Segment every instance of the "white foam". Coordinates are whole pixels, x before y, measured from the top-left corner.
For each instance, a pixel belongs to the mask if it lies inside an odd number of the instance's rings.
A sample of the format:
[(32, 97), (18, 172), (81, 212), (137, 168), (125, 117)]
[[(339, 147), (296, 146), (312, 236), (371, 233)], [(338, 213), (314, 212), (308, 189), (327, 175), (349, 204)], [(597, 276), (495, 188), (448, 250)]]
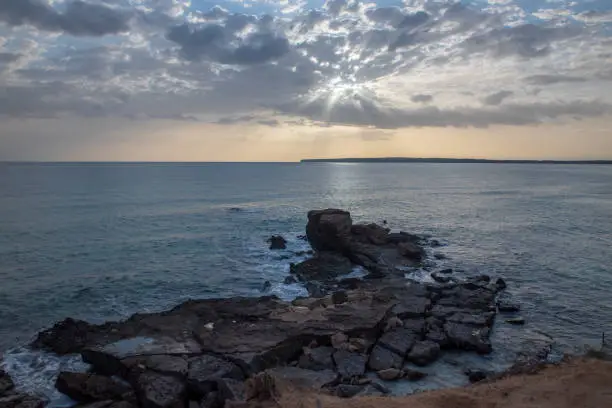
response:
[(24, 392), (41, 397), (49, 401), (48, 407), (58, 408), (63, 407), (69, 407), (75, 404), (73, 400), (58, 392), (55, 387), (55, 383), (57, 376), (60, 371), (66, 371), (83, 372), (88, 370), (89, 366), (81, 361), (80, 356), (74, 355), (60, 357), (56, 355), (39, 351), (35, 351), (25, 348), (18, 348), (7, 351), (4, 355), (4, 359), (0, 364), (5, 371), (9, 374), (15, 383), (17, 389)]

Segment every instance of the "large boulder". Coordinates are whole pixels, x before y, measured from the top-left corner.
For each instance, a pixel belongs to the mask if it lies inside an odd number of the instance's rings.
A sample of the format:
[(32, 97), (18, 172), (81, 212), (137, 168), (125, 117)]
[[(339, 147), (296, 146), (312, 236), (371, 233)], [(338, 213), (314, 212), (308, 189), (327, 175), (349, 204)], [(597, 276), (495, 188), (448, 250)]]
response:
[(314, 348), (306, 348), (303, 355), (299, 358), (298, 366), (301, 368), (315, 371), (319, 371), (331, 369), (334, 370), (334, 365), (332, 355), (334, 351), (334, 347), (318, 347)]
[(210, 355), (204, 355), (196, 357), (190, 359), (187, 377), (189, 389), (192, 393), (204, 395), (209, 392), (215, 389), (219, 379), (229, 379), (237, 381), (244, 381), (244, 375), (240, 368), (235, 364), (226, 360)]
[(58, 391), (68, 396), (73, 400), (84, 403), (98, 401), (131, 399), (132, 388), (109, 377), (88, 373), (66, 372), (60, 372), (58, 376), (55, 384)]
[(407, 360), (415, 364), (420, 366), (424, 366), (429, 364), (433, 362), (439, 357), (440, 353), (440, 346), (438, 343), (428, 340), (416, 342), (407, 357)]
[(325, 210), (313, 210), (308, 213), (308, 223), (306, 227), (306, 234), (313, 249), (317, 251), (332, 251), (343, 252), (346, 248), (351, 235), (352, 220), (349, 212), (338, 209), (327, 209)]
[(274, 235), (276, 236), (271, 236), (267, 241), (271, 247), (268, 247), (272, 250), (277, 250), (286, 249), (286, 246), (287, 242), (285, 238), (279, 235)]
[(401, 369), (403, 363), (404, 357), (395, 353), (388, 349), (377, 344), (372, 350), (368, 362), (368, 367), (373, 371), (382, 371), (387, 370), (393, 368)]
[(350, 378), (363, 376), (365, 374), (368, 357), (365, 355), (351, 352), (347, 350), (338, 350), (332, 355), (337, 368), (337, 372), (344, 378)]

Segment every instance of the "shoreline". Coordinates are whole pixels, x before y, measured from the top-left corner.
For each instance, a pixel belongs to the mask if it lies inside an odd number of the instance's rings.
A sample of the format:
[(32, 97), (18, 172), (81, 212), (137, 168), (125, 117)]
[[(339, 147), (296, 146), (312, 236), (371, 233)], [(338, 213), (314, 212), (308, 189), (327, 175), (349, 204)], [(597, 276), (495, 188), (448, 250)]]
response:
[[(436, 241), (405, 233), (392, 233), (387, 228), (373, 224), (353, 224), (348, 211), (330, 209), (308, 213), (307, 238), (316, 253), (313, 257), (291, 267), (290, 278), (303, 284), (311, 296), (286, 302), (274, 297), (192, 300), (160, 313), (136, 314), (126, 320), (95, 325), (69, 318), (40, 333), (32, 345), (35, 349), (51, 351), (59, 355), (78, 354), (94, 368), (94, 374), (61, 372), (56, 385), (59, 390), (81, 404), (101, 401), (101, 395), (83, 395), (83, 389), (105, 390), (103, 395), (118, 403), (159, 408), (182, 407), (195, 401), (203, 408), (218, 408), (230, 401), (245, 401), (260, 397), (252, 385), (263, 373), (269, 378), (310, 383), (320, 392), (344, 398), (390, 394), (389, 385), (399, 381), (417, 382), (428, 374), (419, 369), (437, 361), (448, 349), (487, 354), (493, 350), (489, 337), (499, 308), (516, 309), (510, 299), (498, 302), (506, 284), (502, 279), (493, 280), (485, 275), (469, 280), (456, 280), (449, 271), (439, 271), (432, 275), (437, 284), (410, 283), (404, 277), (403, 267), (418, 265), (426, 257), (424, 246), (436, 246)], [(551, 344), (544, 344), (524, 356), (524, 362), (531, 364), (546, 360)], [(370, 273), (363, 279), (342, 278), (351, 273), (356, 264)], [(130, 386), (122, 388), (112, 380), (113, 375), (122, 378)], [(465, 373), (472, 379), (487, 377), (492, 373)], [(272, 237), (270, 246), (283, 246), (282, 237)]]

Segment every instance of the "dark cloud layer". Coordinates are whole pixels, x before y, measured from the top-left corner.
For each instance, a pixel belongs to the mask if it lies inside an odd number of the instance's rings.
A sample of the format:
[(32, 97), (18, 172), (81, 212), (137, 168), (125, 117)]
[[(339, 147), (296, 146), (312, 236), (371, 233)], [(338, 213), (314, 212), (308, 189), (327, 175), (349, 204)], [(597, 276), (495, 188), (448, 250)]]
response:
[(1, 0), (0, 5), (0, 20), (12, 26), (31, 25), (39, 29), (49, 31), (64, 32), (71, 35), (80, 36), (100, 36), (125, 32), (129, 30), (128, 24), (130, 17), (127, 13), (99, 4), (91, 4), (76, 0), (68, 3), (64, 11), (60, 12), (38, 0)]

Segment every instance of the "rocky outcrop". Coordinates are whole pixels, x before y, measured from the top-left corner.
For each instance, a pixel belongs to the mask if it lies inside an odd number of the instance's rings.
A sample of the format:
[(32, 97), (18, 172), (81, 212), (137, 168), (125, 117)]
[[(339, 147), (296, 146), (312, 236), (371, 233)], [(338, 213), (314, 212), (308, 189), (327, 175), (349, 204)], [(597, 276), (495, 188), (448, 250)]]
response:
[(286, 246), (287, 242), (285, 238), (279, 235), (275, 235), (270, 237), (267, 241), (271, 250), (277, 250), (286, 249)]
[[(273, 297), (190, 300), (163, 313), (137, 314), (124, 321), (95, 325), (72, 319), (66, 319), (38, 335), (32, 346), (60, 354), (80, 353), (84, 361), (92, 365), (95, 374), (61, 373), (57, 388), (79, 401), (113, 405), (117, 400), (147, 408), (183, 408), (187, 405), (220, 408), (228, 401), (241, 402), (253, 396), (273, 395), (276, 381), (308, 384), (313, 389), (347, 397), (354, 395), (378, 395), (388, 391), (368, 378), (368, 371), (387, 381), (404, 379), (416, 382), (426, 374), (405, 368), (407, 362), (423, 366), (431, 364), (449, 349), (489, 353), (493, 349), (488, 337), (496, 314), (496, 295), (502, 285), (484, 276), (469, 281), (427, 285), (407, 282), (397, 267), (416, 263), (424, 254), (419, 238), (406, 233), (395, 233), (374, 224), (353, 224), (349, 213), (339, 209), (309, 212), (308, 238), (316, 252), (313, 258), (291, 267), (292, 276), (310, 288), (311, 297), (286, 302)], [(356, 262), (370, 270), (369, 279), (338, 279), (353, 269)], [(117, 384), (110, 376), (118, 376), (126, 382)]]

